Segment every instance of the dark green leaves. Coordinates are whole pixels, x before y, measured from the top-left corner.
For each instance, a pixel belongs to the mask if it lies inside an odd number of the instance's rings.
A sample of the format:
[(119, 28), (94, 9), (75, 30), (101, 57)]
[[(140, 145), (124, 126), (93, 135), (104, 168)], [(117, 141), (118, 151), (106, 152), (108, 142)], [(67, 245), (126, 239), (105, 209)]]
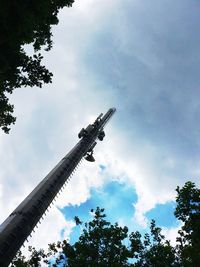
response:
[(181, 189), (178, 186), (176, 190), (178, 194), (176, 199), (177, 205), (175, 215), (178, 219), (182, 221), (183, 225), (180, 230), (177, 239), (177, 250), (183, 266), (198, 266), (200, 263), (200, 189), (196, 188), (195, 184), (191, 182), (187, 182)]
[[(0, 128), (6, 133), (8, 133), (10, 129), (10, 125), (14, 123), (16, 119), (13, 115), (13, 105), (9, 104), (7, 95), (12, 93), (14, 89), (27, 86), (31, 87), (36, 86), (41, 87), (45, 83), (50, 83), (52, 80), (52, 73), (43, 66), (42, 63), (43, 56), (38, 52), (42, 49), (49, 51), (52, 47), (52, 36), (51, 27), (59, 22), (57, 16), (60, 9), (66, 6), (68, 7), (72, 6), (74, 0), (45, 0), (41, 1), (37, 0), (25, 1), (1, 0), (0, 17), (0, 68)], [(27, 55), (23, 48), (26, 44), (31, 44), (34, 50), (34, 53), (32, 57)]]

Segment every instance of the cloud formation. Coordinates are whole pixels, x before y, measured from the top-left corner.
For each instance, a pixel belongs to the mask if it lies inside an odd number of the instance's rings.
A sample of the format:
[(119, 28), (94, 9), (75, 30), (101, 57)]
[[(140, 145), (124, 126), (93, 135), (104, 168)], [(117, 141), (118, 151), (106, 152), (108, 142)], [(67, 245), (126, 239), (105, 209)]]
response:
[[(179, 0), (175, 2), (171, 0), (158, 1), (120, 0), (104, 1), (78, 0), (71, 9), (66, 8), (61, 12), (59, 25), (54, 28), (54, 48), (45, 57), (45, 62), (54, 74), (53, 85), (46, 85), (43, 89), (31, 88), (16, 90), (11, 99), (15, 106), (17, 121), (9, 136), (1, 134), (0, 147), (0, 159), (2, 166), (0, 173), (0, 200), (1, 222), (57, 163), (77, 141), (77, 132), (91, 121), (91, 116), (95, 116), (113, 106), (117, 107), (117, 112), (107, 128), (105, 141), (96, 148), (96, 159), (98, 164), (90, 165), (84, 162), (66, 188), (56, 205), (63, 207), (68, 204), (79, 205), (91, 197), (91, 188), (98, 188), (115, 177), (133, 187), (138, 195), (138, 200), (133, 209), (133, 218), (145, 228), (147, 224), (146, 212), (158, 205), (174, 199), (176, 186), (181, 185), (190, 178), (199, 186), (200, 162), (200, 151), (198, 118), (200, 113), (199, 98), (199, 11), (200, 7), (198, 1)], [(106, 169), (105, 173), (99, 173), (99, 164), (105, 165)], [(61, 215), (57, 211), (53, 220), (59, 222)], [(57, 224), (57, 234), (59, 227), (65, 227), (65, 221), (61, 220), (63, 225)], [(41, 246), (46, 242), (38, 237)]]

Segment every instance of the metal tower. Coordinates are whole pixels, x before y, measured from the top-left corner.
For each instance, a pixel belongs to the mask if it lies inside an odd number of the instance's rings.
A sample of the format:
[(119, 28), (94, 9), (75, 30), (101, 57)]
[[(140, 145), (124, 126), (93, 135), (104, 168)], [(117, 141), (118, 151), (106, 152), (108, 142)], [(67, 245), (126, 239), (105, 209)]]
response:
[(81, 139), (73, 148), (54, 168), (36, 187), (8, 217), (0, 226), (0, 267), (7, 267), (25, 241), (31, 233), (53, 200), (72, 174), (77, 165), (84, 156), (87, 161), (94, 161), (93, 150), (97, 142), (95, 141), (98, 139), (102, 141), (105, 135), (104, 130), (104, 126), (112, 116), (117, 109), (111, 107), (103, 117), (102, 113), (99, 115), (93, 124), (89, 124), (86, 129), (83, 128), (77, 136)]

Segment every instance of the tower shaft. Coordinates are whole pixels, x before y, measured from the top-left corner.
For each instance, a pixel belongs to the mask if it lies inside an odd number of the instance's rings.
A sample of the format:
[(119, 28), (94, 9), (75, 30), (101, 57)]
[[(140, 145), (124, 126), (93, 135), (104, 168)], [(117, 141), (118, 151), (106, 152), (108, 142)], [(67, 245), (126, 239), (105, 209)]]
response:
[(104, 116), (100, 115), (92, 125), (89, 125), (86, 129), (82, 129), (82, 134), (78, 137), (82, 138), (73, 148), (54, 168), (35, 188), (7, 218), (0, 226), (0, 267), (7, 267), (30, 234), (60, 190), (72, 174), (76, 166), (87, 153), (87, 152), (91, 152), (96, 143), (96, 141), (102, 133), (105, 125), (114, 113), (116, 108), (111, 108)]

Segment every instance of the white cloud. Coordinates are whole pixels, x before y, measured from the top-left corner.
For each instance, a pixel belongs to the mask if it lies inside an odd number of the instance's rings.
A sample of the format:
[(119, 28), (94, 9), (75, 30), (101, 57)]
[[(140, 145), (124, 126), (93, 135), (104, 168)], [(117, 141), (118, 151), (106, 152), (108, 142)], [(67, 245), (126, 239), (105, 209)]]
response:
[(176, 245), (176, 239), (178, 235), (178, 231), (180, 230), (181, 226), (177, 227), (167, 228), (162, 228), (162, 233), (166, 238), (166, 239), (170, 241), (171, 245), (174, 246)]
[[(138, 201), (134, 204), (135, 212), (133, 219), (140, 225), (145, 228), (148, 222), (145, 213), (153, 208), (158, 204), (162, 204), (175, 199), (175, 190), (176, 186), (184, 182), (183, 177), (177, 177), (176, 172), (172, 172), (176, 166), (176, 159), (171, 158), (166, 155), (158, 164), (157, 159), (159, 156), (159, 150), (155, 147), (146, 143), (138, 143), (134, 148), (133, 144), (130, 144), (130, 139), (124, 140), (126, 134), (123, 136), (112, 127), (108, 128), (107, 139), (98, 147), (101, 151), (98, 161), (107, 167), (104, 173), (105, 177), (117, 178), (127, 183), (132, 185), (135, 189), (138, 196)], [(129, 146), (133, 147), (134, 150), (130, 150)], [(168, 176), (169, 169), (171, 173)]]
[(98, 171), (98, 165), (94, 163), (93, 164), (88, 162), (84, 160), (84, 161), (79, 167), (72, 177), (71, 177), (70, 181), (64, 189), (58, 200), (57, 205), (62, 208), (63, 207), (69, 204), (75, 205), (79, 205), (85, 202), (90, 196), (90, 190), (93, 186), (97, 188), (101, 186), (103, 182), (101, 177)]
[[(72, 221), (66, 221), (62, 213), (58, 210), (56, 206), (52, 205), (49, 212), (47, 212), (47, 214), (41, 222), (41, 224), (38, 224), (36, 228), (35, 226), (34, 232), (32, 232), (32, 238), (30, 235), (28, 238), (28, 243), (26, 240), (21, 250), (26, 257), (30, 257), (30, 252), (28, 251), (28, 247), (31, 246), (37, 248), (35, 249), (39, 249), (43, 248), (46, 252), (48, 248), (48, 244), (50, 244), (58, 241), (64, 239), (69, 240), (69, 237), (72, 230), (75, 225), (76, 224)], [(61, 229), (63, 232), (63, 236), (61, 239)], [(46, 266), (44, 263), (42, 266)]]

